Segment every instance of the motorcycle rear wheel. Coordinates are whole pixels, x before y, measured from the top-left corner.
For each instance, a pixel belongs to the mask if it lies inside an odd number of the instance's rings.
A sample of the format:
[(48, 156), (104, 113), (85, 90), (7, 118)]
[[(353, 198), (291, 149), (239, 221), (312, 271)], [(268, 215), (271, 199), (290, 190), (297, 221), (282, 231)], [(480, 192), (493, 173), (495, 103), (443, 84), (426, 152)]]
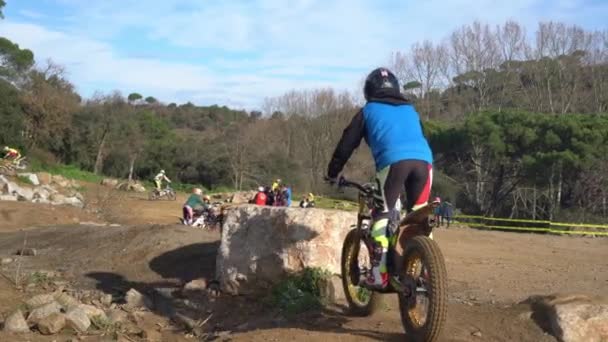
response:
[(424, 235), (420, 235), (406, 240), (403, 250), (403, 268), (400, 275), (401, 279), (414, 279), (413, 295), (399, 294), (399, 306), (402, 323), (409, 341), (433, 342), (438, 340), (444, 325), (447, 314), (447, 272), (443, 256), (439, 247), (435, 241)]

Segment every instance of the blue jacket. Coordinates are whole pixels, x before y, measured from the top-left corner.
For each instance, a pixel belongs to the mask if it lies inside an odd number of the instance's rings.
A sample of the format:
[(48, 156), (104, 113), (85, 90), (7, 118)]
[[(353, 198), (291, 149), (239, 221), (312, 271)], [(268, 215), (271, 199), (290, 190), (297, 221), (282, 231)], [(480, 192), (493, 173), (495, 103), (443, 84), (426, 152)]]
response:
[(290, 207), (292, 203), (292, 192), (290, 187), (287, 187), (286, 192), (285, 190), (286, 199), (285, 197), (287, 207)]
[(432, 165), (433, 159), (431, 149), (423, 134), (422, 125), (418, 114), (411, 103), (406, 100), (400, 95), (391, 95), (385, 98), (373, 98), (357, 113), (349, 125), (344, 131), (342, 137), (335, 150), (328, 167), (328, 177), (335, 178), (340, 173), (355, 149), (359, 146), (362, 139), (369, 145), (375, 161), (377, 172), (401, 160), (422, 160)]

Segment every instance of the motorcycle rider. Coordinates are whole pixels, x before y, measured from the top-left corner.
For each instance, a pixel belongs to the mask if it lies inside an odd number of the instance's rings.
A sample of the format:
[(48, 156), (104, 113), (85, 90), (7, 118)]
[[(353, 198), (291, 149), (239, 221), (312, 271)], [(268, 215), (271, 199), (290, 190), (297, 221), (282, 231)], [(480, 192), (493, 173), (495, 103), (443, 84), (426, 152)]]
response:
[(184, 224), (191, 225), (193, 220), (194, 212), (194, 208), (202, 207), (207, 209), (207, 205), (201, 197), (202, 193), (202, 189), (198, 188), (194, 188), (192, 194), (188, 198), (183, 207)]
[(154, 180), (156, 187), (157, 192), (160, 193), (162, 189), (162, 184), (163, 180), (167, 182), (167, 183), (171, 183), (171, 180), (166, 176), (165, 171), (164, 169), (161, 169), (159, 173), (154, 177)]
[(432, 152), (423, 132), (419, 115), (412, 104), (401, 94), (398, 80), (387, 68), (379, 68), (374, 70), (367, 76), (364, 87), (365, 105), (354, 117), (345, 129), (328, 166), (327, 177), (331, 182), (335, 181), (355, 149), (359, 146), (363, 138), (369, 146), (375, 161), (377, 182), (384, 200), (384, 211), (374, 217), (371, 234), (373, 239), (372, 258), (372, 269), (366, 281), (368, 287), (382, 289), (388, 284), (388, 274), (386, 264), (389, 242), (388, 237), (398, 225), (401, 206), (400, 194), (406, 191), (407, 211), (415, 210), (427, 204), (432, 183)]
[(17, 149), (11, 148), (7, 146), (4, 146), (3, 151), (4, 154), (3, 159), (10, 161), (14, 164), (18, 164), (22, 157), (20, 153)]

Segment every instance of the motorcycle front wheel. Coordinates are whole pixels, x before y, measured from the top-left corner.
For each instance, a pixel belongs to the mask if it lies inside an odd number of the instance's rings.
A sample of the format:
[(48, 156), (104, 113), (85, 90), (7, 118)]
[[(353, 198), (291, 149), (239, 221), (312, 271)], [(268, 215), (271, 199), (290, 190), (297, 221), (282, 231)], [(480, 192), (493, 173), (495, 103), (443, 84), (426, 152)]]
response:
[(378, 305), (379, 299), (377, 294), (358, 285), (364, 272), (371, 269), (371, 265), (370, 252), (361, 237), (360, 230), (353, 228), (347, 235), (343, 244), (342, 252), (341, 265), (342, 284), (346, 299), (349, 307), (350, 313), (356, 316), (368, 316), (372, 314)]

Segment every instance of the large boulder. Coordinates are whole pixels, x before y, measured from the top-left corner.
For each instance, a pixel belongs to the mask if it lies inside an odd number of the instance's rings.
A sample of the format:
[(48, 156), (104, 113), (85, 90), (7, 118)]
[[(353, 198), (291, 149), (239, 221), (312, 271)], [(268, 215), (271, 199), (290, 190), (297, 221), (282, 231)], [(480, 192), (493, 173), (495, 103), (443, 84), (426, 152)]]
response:
[(585, 341), (590, 342), (597, 342), (608, 341), (608, 305), (602, 304), (569, 303), (565, 304), (555, 305), (551, 323), (553, 331), (556, 332), (556, 336), (565, 342)]
[(34, 197), (34, 192), (31, 188), (25, 187), (20, 186), (15, 183), (10, 181), (3, 177), (0, 181), (0, 194), (12, 195), (23, 201), (31, 201)]
[(591, 342), (599, 342), (608, 341), (608, 299), (596, 297), (594, 298), (583, 295), (571, 295), (559, 294), (541, 298), (532, 298), (531, 302), (539, 320), (548, 323), (550, 332), (560, 341), (567, 342), (576, 342), (580, 341)]
[(217, 277), (224, 291), (234, 294), (249, 294), (264, 291), (281, 280), (288, 273), (297, 272), (309, 267), (323, 268), (334, 274), (340, 274), (341, 249), (344, 239), (352, 224), (356, 223), (356, 214), (346, 212), (317, 209), (281, 208), (244, 205), (228, 209), (225, 216), (220, 247), (216, 262)]

